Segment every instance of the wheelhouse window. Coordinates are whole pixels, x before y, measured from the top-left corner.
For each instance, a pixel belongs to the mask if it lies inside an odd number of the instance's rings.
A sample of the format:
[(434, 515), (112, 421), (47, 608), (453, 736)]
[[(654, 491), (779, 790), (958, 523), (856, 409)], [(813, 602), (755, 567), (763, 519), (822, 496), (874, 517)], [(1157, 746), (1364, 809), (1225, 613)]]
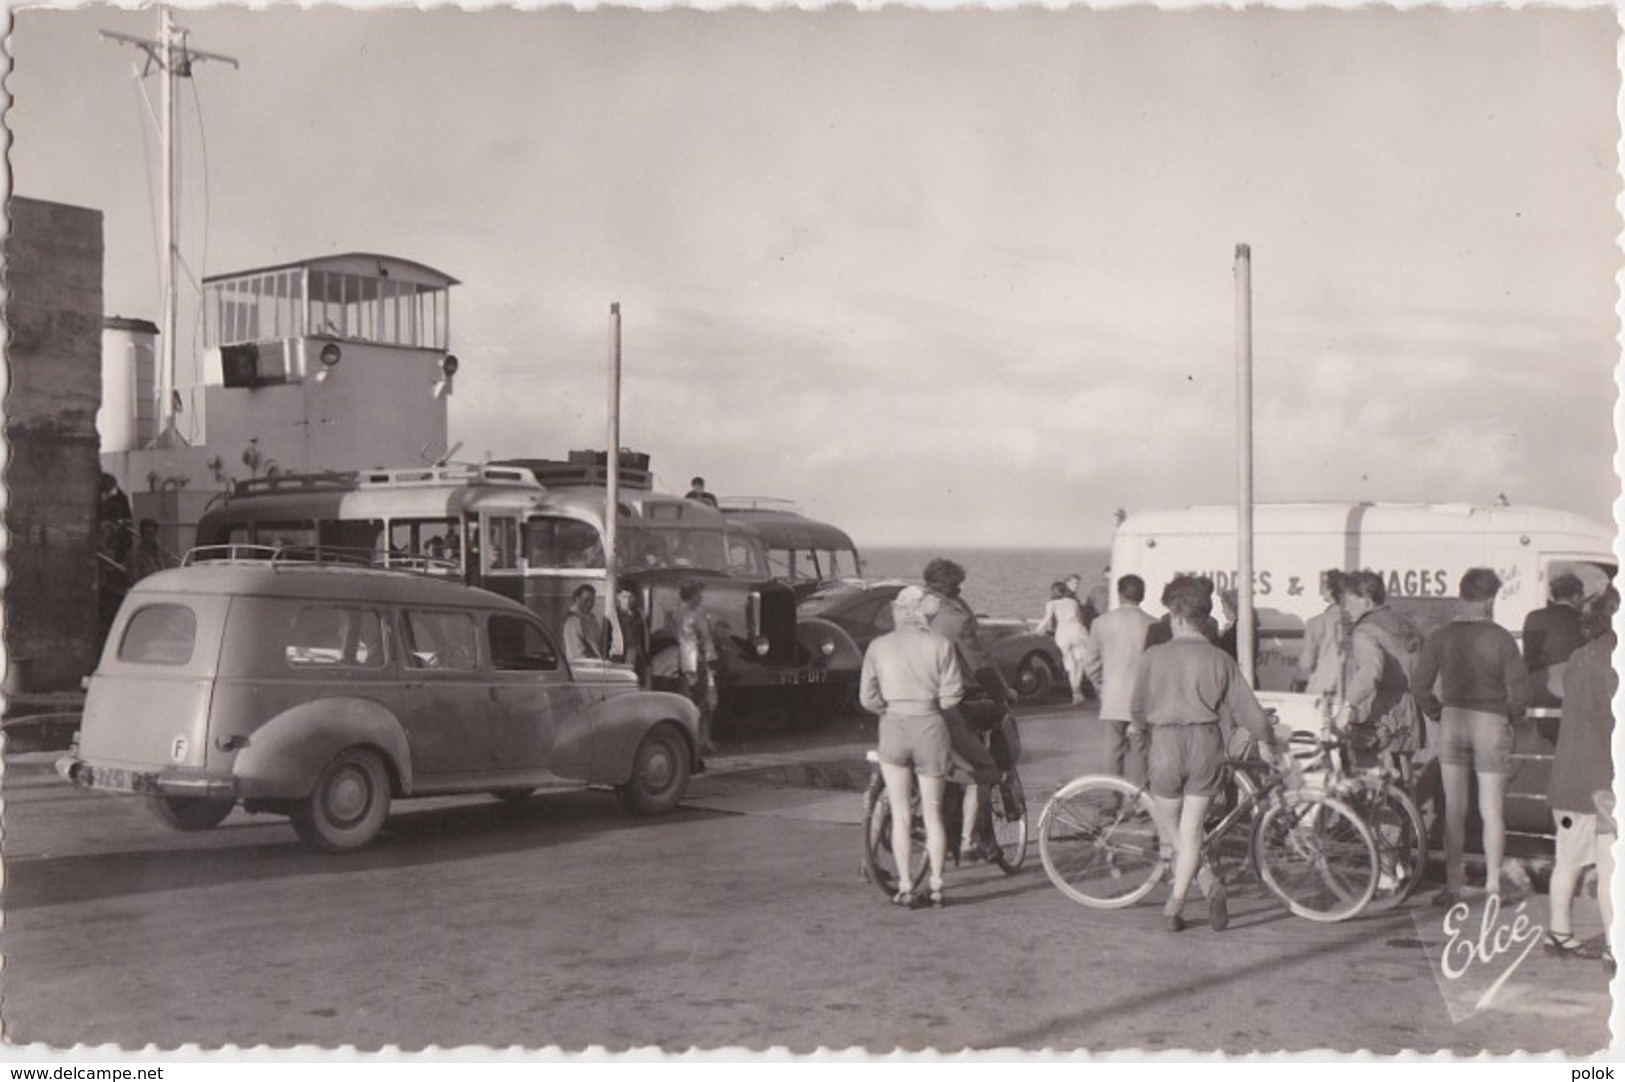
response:
[(284, 651), (285, 660), (293, 668), (320, 667), (360, 669), (381, 669), (385, 662), (381, 620), (376, 612), (347, 606), (306, 606), (294, 616)]
[(513, 615), (495, 614), (489, 618), (488, 630), (493, 668), (500, 671), (556, 671), (559, 666), (558, 653), (542, 629), (531, 621)]
[(206, 348), (306, 337), (373, 342), (406, 347), (445, 350), (449, 340), (448, 287), (381, 274), (358, 274), (300, 266), (245, 274), (206, 281), (204, 291)]
[(119, 645), (118, 660), (139, 664), (184, 665), (191, 660), (195, 644), (197, 625), (196, 615), (188, 606), (169, 604), (148, 605), (135, 612), (127, 624)]

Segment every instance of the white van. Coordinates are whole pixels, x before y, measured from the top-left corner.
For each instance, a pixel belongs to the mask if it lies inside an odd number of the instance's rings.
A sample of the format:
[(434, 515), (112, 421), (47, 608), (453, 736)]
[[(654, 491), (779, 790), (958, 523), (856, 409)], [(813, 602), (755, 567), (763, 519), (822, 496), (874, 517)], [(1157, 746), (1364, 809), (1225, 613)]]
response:
[[(1547, 604), (1550, 578), (1566, 570), (1579, 576), (1589, 596), (1601, 591), (1617, 570), (1613, 529), (1570, 513), (1528, 507), (1443, 504), (1307, 503), (1255, 505), (1253, 599), (1259, 631), (1258, 686), (1265, 690), (1288, 690), (1292, 687), (1305, 620), (1325, 609), (1319, 590), (1319, 573), (1328, 569), (1376, 571), (1386, 580), (1390, 607), (1411, 619), (1424, 632), (1454, 616), (1459, 579), (1471, 567), (1493, 567), (1504, 583), (1495, 608), (1495, 621), (1520, 636), (1525, 616)], [(1164, 585), (1178, 574), (1207, 575), (1220, 590), (1237, 587), (1237, 512), (1233, 506), (1200, 506), (1130, 514), (1116, 530), (1111, 559), (1112, 578), (1134, 573), (1146, 581), (1146, 610), (1156, 616), (1162, 612), (1157, 600)]]

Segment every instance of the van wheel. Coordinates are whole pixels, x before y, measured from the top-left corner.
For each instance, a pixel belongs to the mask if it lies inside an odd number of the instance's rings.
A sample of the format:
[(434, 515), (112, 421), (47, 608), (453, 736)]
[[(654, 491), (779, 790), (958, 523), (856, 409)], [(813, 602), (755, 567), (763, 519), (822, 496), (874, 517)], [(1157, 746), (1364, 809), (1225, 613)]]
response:
[(1042, 655), (1035, 653), (1024, 657), (1017, 670), (1015, 688), (1021, 701), (1029, 703), (1040, 701), (1048, 697), (1053, 689), (1056, 680), (1055, 675), (1049, 664)]
[(150, 796), (147, 802), (154, 815), (167, 826), (178, 831), (191, 832), (205, 831), (215, 828), (229, 815), (235, 805), (234, 800), (197, 797), (180, 797)]
[(686, 795), (691, 773), (691, 762), (687, 743), (671, 725), (663, 724), (657, 726), (646, 735), (635, 753), (630, 780), (620, 789), (623, 801), (634, 814), (644, 816), (663, 815), (676, 808)]
[(291, 822), (303, 843), (317, 849), (334, 852), (358, 849), (376, 837), (388, 815), (390, 799), (389, 775), (379, 754), (366, 748), (349, 748), (339, 753), (321, 771), (311, 796), (291, 810)]

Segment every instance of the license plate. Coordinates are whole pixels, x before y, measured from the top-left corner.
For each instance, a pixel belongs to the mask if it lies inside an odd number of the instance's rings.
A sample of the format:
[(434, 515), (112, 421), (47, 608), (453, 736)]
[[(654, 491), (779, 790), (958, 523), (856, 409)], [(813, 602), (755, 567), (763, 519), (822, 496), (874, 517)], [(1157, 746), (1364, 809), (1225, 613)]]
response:
[(826, 670), (819, 669), (779, 674), (778, 681), (780, 685), (820, 684), (826, 682), (828, 674)]
[(90, 771), (90, 787), (96, 788), (132, 791), (136, 788), (135, 780), (136, 776), (132, 771), (119, 768), (101, 767), (93, 767)]

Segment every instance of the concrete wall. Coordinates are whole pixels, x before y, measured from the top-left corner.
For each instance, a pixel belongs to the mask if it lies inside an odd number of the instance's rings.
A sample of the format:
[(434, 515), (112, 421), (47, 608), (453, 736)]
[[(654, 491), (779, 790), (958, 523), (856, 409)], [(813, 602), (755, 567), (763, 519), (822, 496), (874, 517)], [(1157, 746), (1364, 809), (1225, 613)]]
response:
[(10, 386), (5, 399), (7, 568), (4, 602), (7, 657), (27, 659), (30, 691), (74, 689), (94, 666), (98, 632), (94, 529), (98, 500), (99, 440), (95, 422), (101, 395), (101, 335), (103, 315), (103, 216), (99, 211), (15, 197), (7, 207), (12, 222), (5, 246), (7, 352)]

